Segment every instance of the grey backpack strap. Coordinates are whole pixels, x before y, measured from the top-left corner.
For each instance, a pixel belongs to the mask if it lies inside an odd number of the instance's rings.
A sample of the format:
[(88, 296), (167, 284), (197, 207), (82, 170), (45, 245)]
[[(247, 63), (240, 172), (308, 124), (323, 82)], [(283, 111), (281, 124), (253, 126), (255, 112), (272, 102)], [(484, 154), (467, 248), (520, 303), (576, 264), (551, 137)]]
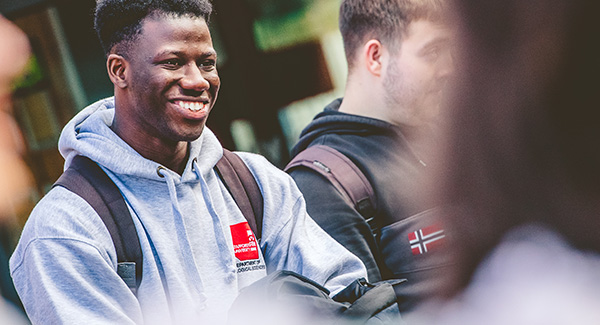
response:
[(258, 242), (260, 242), (262, 234), (262, 230), (263, 210), (264, 206), (263, 197), (259, 187), (254, 177), (246, 165), (238, 155), (224, 148), (223, 156), (214, 167), (246, 219)]
[(76, 156), (69, 167), (52, 186), (62, 186), (83, 198), (99, 215), (109, 232), (116, 250), (118, 263), (117, 272), (135, 295), (142, 279), (143, 259), (138, 235), (129, 210), (120, 191), (104, 171), (94, 162), (87, 157)]
[(293, 169), (302, 166), (314, 170), (329, 180), (350, 205), (354, 207), (367, 221), (371, 227), (374, 234), (377, 230), (373, 222), (373, 216), (377, 208), (375, 193), (370, 183), (358, 167), (348, 158), (343, 154), (336, 150), (330, 147), (322, 145), (315, 145), (309, 147), (301, 152), (291, 160), (284, 170), (288, 172)]

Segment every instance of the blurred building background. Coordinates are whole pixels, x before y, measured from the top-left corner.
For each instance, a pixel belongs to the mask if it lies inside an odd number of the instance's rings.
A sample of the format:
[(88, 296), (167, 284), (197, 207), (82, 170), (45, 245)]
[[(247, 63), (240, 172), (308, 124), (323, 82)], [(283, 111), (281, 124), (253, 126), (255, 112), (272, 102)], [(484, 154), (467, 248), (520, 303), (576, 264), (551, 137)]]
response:
[[(346, 72), (342, 41), (337, 26), (339, 0), (213, 0), (215, 11), (211, 24), (213, 39), (219, 56), (218, 65), (221, 82), (219, 98), (207, 123), (216, 134), (226, 148), (261, 153), (280, 168), (288, 161), (290, 148), (296, 141), (301, 130), (329, 101), (342, 93)], [(35, 185), (31, 190), (31, 199), (26, 207), (16, 207), (14, 212), (21, 224), (25, 222), (31, 208), (62, 173), (63, 161), (57, 149), (57, 142), (61, 129), (73, 115), (93, 101), (112, 95), (113, 89), (106, 72), (104, 55), (93, 29), (93, 15), (95, 0), (0, 0), (0, 13), (14, 22), (28, 34), (34, 53), (26, 74), (15, 86), (14, 99), (15, 115), (27, 142), (26, 160), (35, 178)]]

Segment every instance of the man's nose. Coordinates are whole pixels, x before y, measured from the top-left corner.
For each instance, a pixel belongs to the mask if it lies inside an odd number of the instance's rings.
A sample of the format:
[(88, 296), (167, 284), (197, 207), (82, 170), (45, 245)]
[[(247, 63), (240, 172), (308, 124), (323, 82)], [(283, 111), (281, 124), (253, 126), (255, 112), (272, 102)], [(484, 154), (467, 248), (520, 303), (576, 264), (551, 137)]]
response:
[(438, 76), (441, 78), (446, 78), (453, 74), (455, 69), (455, 64), (454, 53), (449, 50), (444, 52), (444, 54), (442, 58), (439, 62)]
[(180, 82), (181, 86), (186, 89), (197, 91), (204, 91), (210, 87), (208, 80), (204, 77), (203, 72), (200, 67), (195, 64), (191, 64), (186, 67), (185, 72), (183, 77)]

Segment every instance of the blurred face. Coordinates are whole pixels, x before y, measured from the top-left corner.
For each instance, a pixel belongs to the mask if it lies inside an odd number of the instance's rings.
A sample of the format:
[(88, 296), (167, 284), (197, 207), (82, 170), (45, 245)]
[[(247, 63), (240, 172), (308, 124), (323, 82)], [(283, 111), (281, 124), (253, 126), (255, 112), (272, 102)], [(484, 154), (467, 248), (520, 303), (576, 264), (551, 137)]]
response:
[(129, 120), (124, 124), (136, 128), (135, 136), (142, 142), (154, 138), (162, 142), (170, 142), (193, 141), (201, 135), (210, 111), (215, 103), (220, 85), (220, 81), (216, 68), (217, 57), (206, 22), (201, 18), (179, 17), (161, 17), (157, 18), (149, 17), (143, 22), (141, 35), (128, 51), (128, 59), (130, 72), (127, 87), (128, 104), (125, 109), (130, 111), (122, 116)]
[(30, 55), (29, 43), (26, 35), (11, 22), (0, 15), (0, 170), (6, 171), (0, 184), (0, 223), (4, 217), (13, 214), (13, 209), (25, 199), (31, 190), (32, 180), (30, 172), (21, 156), (25, 148), (19, 129), (12, 115), (11, 100), (11, 83), (24, 68)]
[(423, 126), (433, 121), (438, 114), (449, 75), (452, 71), (452, 59), (450, 49), (451, 34), (450, 29), (446, 26), (425, 20), (417, 20), (408, 25), (407, 32), (396, 49), (391, 48), (389, 58), (383, 79), (383, 86), (385, 90), (385, 102), (390, 113), (389, 120), (398, 125)]
[(0, 95), (4, 101), (6, 95), (11, 92), (10, 84), (22, 71), (28, 61), (30, 54), (30, 48), (28, 39), (24, 32), (19, 29), (16, 25), (7, 19), (0, 15)]

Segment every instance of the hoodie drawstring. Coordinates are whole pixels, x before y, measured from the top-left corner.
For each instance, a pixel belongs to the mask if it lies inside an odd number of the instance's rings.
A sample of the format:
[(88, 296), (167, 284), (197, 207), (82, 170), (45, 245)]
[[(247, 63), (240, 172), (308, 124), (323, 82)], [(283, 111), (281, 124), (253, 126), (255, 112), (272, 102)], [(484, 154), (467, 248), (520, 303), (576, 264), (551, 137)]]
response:
[(222, 253), (221, 266), (226, 277), (225, 281), (229, 282), (234, 281), (236, 270), (234, 266), (233, 253), (228, 244), (221, 221), (218, 217), (218, 215), (212, 203), (213, 202), (208, 185), (206, 181), (199, 172), (200, 169), (195, 158), (192, 163), (193, 170), (202, 184), (201, 188), (203, 197), (212, 220), (213, 228), (219, 250)]
[[(196, 159), (192, 160), (192, 170), (201, 184), (202, 195), (212, 222), (216, 243), (221, 254), (221, 267), (226, 281), (231, 282), (235, 280), (236, 272), (234, 265), (233, 252), (227, 241), (222, 224), (214, 207), (208, 184), (202, 175)], [(184, 224), (184, 218), (177, 196), (177, 192), (173, 175), (161, 166), (157, 171), (160, 175), (166, 179), (167, 185), (175, 216)], [(184, 226), (183, 240), (187, 241), (183, 246), (186, 250), (186, 254), (191, 254), (188, 256), (194, 256), (192, 252), (189, 236)], [(204, 302), (206, 298), (203, 288), (202, 280), (200, 278), (196, 286)], [(192, 267), (196, 274), (200, 274), (194, 259), (188, 259), (186, 262)]]
[[(194, 259), (188, 234), (186, 228), (183, 226), (183, 238), (179, 238), (180, 242), (182, 240), (186, 241), (179, 247), (185, 249), (185, 254), (193, 258), (185, 258), (185, 262), (189, 268), (195, 271), (194, 273), (198, 275), (197, 281), (192, 281), (195, 285), (197, 291), (199, 295), (199, 302), (200, 306), (206, 306), (206, 302), (207, 298), (204, 292), (204, 286)], [(164, 167), (160, 166), (157, 169), (158, 175), (165, 179), (167, 184), (170, 198), (175, 216), (184, 224), (184, 220), (177, 197), (177, 193), (174, 179)]]

